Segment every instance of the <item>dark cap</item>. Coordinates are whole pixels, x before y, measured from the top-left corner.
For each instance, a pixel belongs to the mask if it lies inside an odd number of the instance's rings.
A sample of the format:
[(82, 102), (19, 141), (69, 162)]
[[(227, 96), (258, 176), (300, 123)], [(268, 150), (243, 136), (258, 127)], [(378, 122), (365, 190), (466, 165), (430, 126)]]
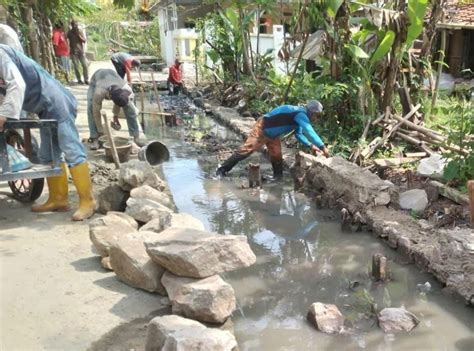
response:
[(141, 61), (138, 59), (133, 59), (132, 64), (134, 67), (139, 67), (141, 65)]
[(114, 85), (109, 88), (111, 100), (118, 106), (121, 107), (128, 105), (129, 101), (129, 97), (131, 94), (131, 92), (127, 90), (120, 88), (116, 85)]

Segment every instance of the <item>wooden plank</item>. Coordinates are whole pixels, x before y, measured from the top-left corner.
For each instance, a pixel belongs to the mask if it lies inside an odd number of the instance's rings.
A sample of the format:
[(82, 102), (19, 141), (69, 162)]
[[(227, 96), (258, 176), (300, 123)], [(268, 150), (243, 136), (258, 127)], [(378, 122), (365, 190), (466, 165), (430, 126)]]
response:
[(375, 159), (374, 162), (378, 167), (384, 168), (396, 166), (399, 166), (403, 164), (411, 163), (415, 162), (419, 160), (419, 158), (408, 157), (404, 157), (402, 158), (395, 158), (379, 159)]

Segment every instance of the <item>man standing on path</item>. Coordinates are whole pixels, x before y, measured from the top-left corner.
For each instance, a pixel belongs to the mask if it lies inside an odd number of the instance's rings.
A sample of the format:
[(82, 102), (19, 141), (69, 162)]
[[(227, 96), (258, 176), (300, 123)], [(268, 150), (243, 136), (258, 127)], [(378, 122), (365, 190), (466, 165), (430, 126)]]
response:
[(70, 52), (69, 46), (67, 40), (66, 35), (63, 29), (63, 23), (59, 21), (55, 26), (52, 37), (52, 41), (55, 54), (59, 62), (60, 67), (66, 74), (66, 81), (69, 82), (70, 64), (69, 58)]
[[(91, 217), (94, 213), (96, 204), (93, 197), (91, 180), (85, 150), (80, 141), (75, 122), (77, 110), (77, 102), (74, 96), (44, 70), (39, 64), (17, 51), (6, 45), (0, 44), (0, 77), (5, 83), (6, 91), (3, 102), (0, 106), (0, 131), (8, 118), (19, 120), (22, 109), (29, 112), (38, 114), (40, 119), (53, 119), (58, 121), (58, 145), (52, 145), (48, 142), (50, 138), (50, 131), (46, 129), (40, 129), (41, 142), (40, 149), (40, 159), (42, 163), (47, 164), (52, 162), (52, 148), (57, 149), (56, 155), (63, 153), (79, 196), (80, 202), (78, 210), (73, 214), (72, 219), (78, 221)], [(45, 204), (32, 206), (32, 212), (65, 211), (69, 210), (68, 183), (66, 165), (63, 161), (61, 165), (63, 171), (61, 175), (47, 178), (49, 197)]]
[(329, 151), (311, 125), (321, 115), (323, 108), (322, 104), (318, 101), (313, 100), (308, 102), (305, 107), (286, 105), (279, 106), (257, 120), (244, 144), (217, 169), (216, 174), (219, 176), (224, 176), (240, 161), (246, 158), (264, 145), (267, 146), (271, 161), (275, 178), (281, 178), (283, 174), (283, 164), (280, 137), (295, 130), (295, 137), (304, 145), (310, 148), (313, 153), (323, 153), (325, 157), (329, 157)]
[(102, 108), (103, 99), (111, 100), (114, 102), (113, 111), (114, 120), (118, 119), (118, 115), (122, 107), (126, 117), (129, 133), (138, 146), (142, 146), (145, 144), (139, 139), (140, 131), (137, 119), (137, 109), (134, 104), (134, 95), (130, 86), (112, 69), (99, 69), (93, 75), (88, 89), (87, 98), (87, 112), (91, 143), (90, 150), (98, 150), (98, 138), (103, 135), (103, 129), (100, 112)]
[(170, 94), (177, 95), (182, 91), (183, 87), (182, 76), (181, 67), (181, 63), (179, 59), (175, 59), (175, 64), (170, 67), (169, 70), (168, 85), (170, 93)]
[(111, 55), (111, 60), (119, 76), (120, 76), (123, 80), (126, 74), (127, 78), (127, 82), (130, 83), (132, 82), (131, 71), (133, 67), (139, 67), (141, 63), (138, 59), (136, 59), (131, 55), (127, 53), (122, 52), (118, 52)]
[(86, 39), (84, 33), (79, 29), (78, 24), (75, 20), (71, 20), (71, 28), (67, 35), (68, 41), (69, 39), (70, 53), (76, 77), (79, 84), (83, 83), (79, 69), (79, 61), (81, 65), (83, 73), (84, 81), (85, 84), (89, 84), (88, 69), (88, 63), (85, 56), (84, 45), (86, 43)]

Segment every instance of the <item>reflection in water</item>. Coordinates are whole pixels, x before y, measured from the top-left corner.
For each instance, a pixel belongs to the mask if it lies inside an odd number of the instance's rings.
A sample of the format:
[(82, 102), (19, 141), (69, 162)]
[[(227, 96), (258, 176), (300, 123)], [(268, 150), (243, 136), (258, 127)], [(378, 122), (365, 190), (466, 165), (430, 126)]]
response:
[[(229, 179), (218, 181), (211, 178), (218, 160), (210, 155), (199, 156), (193, 148), (175, 140), (183, 139), (181, 134), (167, 129), (164, 137), (172, 156), (171, 161), (162, 167), (179, 211), (189, 213), (202, 220), (207, 229), (223, 234), (245, 234), (257, 257), (257, 263), (247, 269), (226, 274), (225, 278), (234, 288), (238, 302), (238, 308), (233, 317), (236, 334), (241, 350), (340, 350), (344, 349), (391, 350), (474, 350), (473, 328), (474, 320), (472, 310), (442, 295), (439, 284), (428, 275), (420, 273), (412, 266), (401, 266), (395, 263), (397, 255), (367, 233), (342, 233), (332, 211), (314, 209), (305, 197), (293, 191), (291, 184), (265, 184), (263, 190), (241, 189), (239, 180)], [(335, 303), (346, 317), (350, 330), (347, 336), (336, 336), (319, 333), (306, 323), (305, 318), (309, 305), (316, 301)], [(422, 324), (409, 335), (384, 335), (375, 324), (371, 309), (374, 303), (378, 309), (388, 306), (405, 306), (420, 318)], [(384, 284), (371, 282), (368, 275), (372, 254), (382, 252), (389, 258), (393, 280)], [(417, 291), (417, 284), (428, 282), (433, 286), (429, 293)], [(224, 129), (211, 124), (205, 127), (224, 134)]]

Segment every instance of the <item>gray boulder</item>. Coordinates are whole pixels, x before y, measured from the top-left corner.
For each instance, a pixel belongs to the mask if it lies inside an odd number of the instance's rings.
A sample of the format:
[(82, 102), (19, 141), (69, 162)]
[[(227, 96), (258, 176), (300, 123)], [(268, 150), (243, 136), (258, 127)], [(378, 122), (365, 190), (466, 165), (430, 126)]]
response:
[(152, 167), (147, 163), (143, 161), (135, 160), (131, 160), (121, 165), (119, 175), (119, 184), (122, 189), (126, 191), (139, 187), (143, 185), (148, 185), (152, 187), (161, 191), (165, 190), (165, 183), (160, 178)]
[(202, 324), (196, 321), (173, 315), (157, 317), (151, 320), (147, 329), (146, 351), (232, 351), (237, 345), (235, 338), (230, 332), (211, 328), (207, 328)]
[(139, 229), (139, 230), (152, 231), (158, 233), (169, 227), (178, 228), (188, 228), (200, 230), (205, 230), (204, 224), (198, 219), (189, 214), (185, 213), (172, 213), (171, 216), (163, 216), (160, 218), (156, 218), (152, 220)]
[(110, 248), (110, 264), (118, 278), (125, 283), (133, 287), (139, 288), (151, 292), (157, 292), (166, 296), (166, 291), (161, 283), (161, 278), (164, 272), (163, 268), (151, 260), (147, 254), (141, 237), (133, 235), (129, 235), (119, 239), (115, 245)]
[(428, 199), (426, 191), (422, 189), (413, 189), (402, 193), (399, 196), (399, 203), (401, 208), (407, 210), (414, 210), (418, 212), (421, 212), (425, 210), (428, 204)]
[(132, 189), (130, 193), (130, 197), (137, 199), (148, 199), (159, 203), (167, 207), (172, 208), (173, 204), (169, 196), (164, 193), (160, 191), (155, 189), (148, 185), (144, 185), (139, 187)]
[(183, 228), (170, 228), (163, 231), (156, 239), (144, 241), (148, 253), (154, 261), (176, 275), (185, 277), (198, 278), (205, 278), (217, 274), (242, 268), (247, 267), (255, 263), (256, 257), (248, 244), (246, 236), (232, 235), (222, 235), (193, 229)]
[(378, 315), (378, 321), (379, 325), (384, 332), (387, 333), (399, 332), (404, 331), (409, 332), (415, 328), (420, 322), (418, 318), (412, 313), (403, 308), (384, 308)]
[(167, 207), (157, 202), (147, 199), (141, 199), (129, 198), (127, 202), (126, 214), (130, 215), (132, 217), (136, 220), (140, 222), (147, 223), (153, 219), (158, 218), (163, 221), (170, 217), (173, 211)]
[(111, 211), (124, 212), (126, 207), (126, 202), (130, 195), (129, 193), (124, 191), (118, 184), (114, 184), (106, 187), (101, 191), (97, 197), (98, 207), (97, 212), (102, 214), (106, 214)]
[(316, 327), (319, 331), (326, 333), (340, 333), (344, 325), (344, 317), (339, 310), (336, 305), (330, 304), (325, 304), (317, 302), (312, 304), (308, 312), (307, 317), (308, 321)]
[(186, 278), (176, 276), (167, 271), (163, 276), (161, 281), (166, 290), (172, 305), (172, 313), (203, 322), (216, 323), (224, 323), (235, 309), (236, 302), (233, 288), (220, 277), (217, 275), (202, 279)]
[(97, 252), (103, 257), (109, 256), (109, 250), (111, 246), (115, 244), (120, 237), (137, 231), (138, 223), (133, 218), (122, 212), (109, 212), (107, 215), (93, 220), (89, 223), (89, 228), (90, 238)]

